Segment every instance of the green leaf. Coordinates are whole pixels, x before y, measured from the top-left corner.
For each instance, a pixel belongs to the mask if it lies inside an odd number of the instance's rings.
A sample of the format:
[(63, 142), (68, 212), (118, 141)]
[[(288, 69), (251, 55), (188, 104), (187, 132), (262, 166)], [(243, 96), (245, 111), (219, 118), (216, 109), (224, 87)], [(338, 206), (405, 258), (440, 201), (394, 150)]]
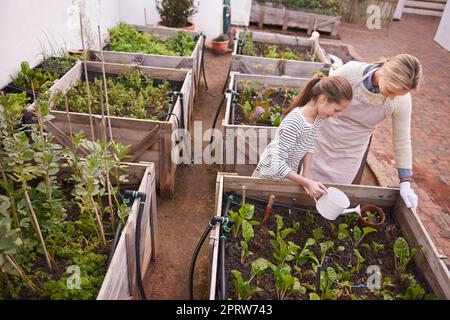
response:
[(260, 277), (269, 266), (270, 268), (271, 263), (266, 259), (262, 258), (258, 258), (258, 259), (252, 262), (251, 265), (251, 270), (252, 278), (255, 274), (258, 277)]
[(242, 234), (245, 241), (247, 243), (249, 242), (252, 237), (253, 239), (254, 233), (254, 231), (252, 226), (248, 221), (244, 220), (242, 224)]
[(340, 223), (338, 229), (338, 239), (342, 241), (343, 240), (344, 240), (348, 237), (349, 237), (348, 229), (348, 225), (344, 223)]
[(354, 227), (353, 235), (355, 240), (357, 241), (361, 240), (362, 234), (362, 233), (361, 229), (357, 226)]
[(313, 230), (313, 238), (314, 238), (316, 242), (322, 239), (323, 237), (323, 229), (321, 228), (317, 228)]
[(313, 292), (309, 294), (309, 300), (321, 300), (320, 296), (316, 293)]
[(410, 249), (408, 244), (406, 240), (402, 237), (399, 237), (395, 240), (394, 245), (394, 253), (395, 257), (399, 260), (401, 266), (403, 266), (410, 256)]
[(254, 205), (248, 203), (244, 205), (239, 209), (239, 213), (242, 218), (248, 220), (252, 219), (254, 212)]

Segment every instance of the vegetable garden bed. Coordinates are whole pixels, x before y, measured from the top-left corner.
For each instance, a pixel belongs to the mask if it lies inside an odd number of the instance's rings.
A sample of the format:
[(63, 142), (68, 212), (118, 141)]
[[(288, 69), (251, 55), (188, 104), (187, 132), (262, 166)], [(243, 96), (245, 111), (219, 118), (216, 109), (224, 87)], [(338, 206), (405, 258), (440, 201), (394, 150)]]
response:
[[(171, 159), (171, 151), (174, 143), (171, 138), (173, 130), (182, 126), (187, 129), (189, 115), (192, 108), (192, 84), (191, 71), (186, 70), (114, 64), (105, 63), (105, 71), (108, 76), (108, 92), (111, 115), (108, 119), (100, 114), (104, 96), (101, 78), (94, 81), (94, 76), (101, 77), (102, 64), (98, 62), (87, 62), (87, 68), (90, 79), (93, 113), (92, 118), (94, 137), (99, 138), (104, 129), (108, 132), (110, 121), (113, 140), (131, 146), (126, 152), (129, 157), (127, 161), (131, 162), (142, 161), (155, 163), (156, 179), (162, 196), (172, 197), (173, 192), (176, 166)], [(46, 123), (46, 128), (60, 144), (69, 147), (71, 143), (69, 137), (71, 132), (84, 131), (87, 137), (91, 138), (90, 116), (87, 112), (87, 97), (84, 80), (83, 67), (83, 62), (79, 62), (69, 73), (64, 76), (64, 81), (57, 82), (51, 89), (49, 93), (53, 107), (51, 113), (54, 118)], [(172, 110), (168, 115), (171, 107), (168, 101), (169, 95), (163, 96), (164, 91), (168, 93), (173, 90), (179, 92), (178, 97), (173, 97)], [(159, 92), (159, 98), (152, 103), (151, 99), (154, 92)], [(64, 93), (68, 98), (68, 115), (65, 109)], [(120, 85), (122, 79), (126, 81), (125, 86)], [(151, 120), (156, 117), (162, 120)], [(136, 95), (130, 98), (129, 94)], [(34, 109), (32, 104), (29, 109)]]
[[(64, 148), (54, 143), (52, 135), (44, 131), (44, 122), (50, 118), (49, 103), (41, 100), (35, 103), (37, 123), (24, 126), (22, 122), (26, 103), (25, 93), (0, 95), (0, 171), (0, 231), (0, 294), (1, 298), (54, 299), (95, 299), (106, 273), (109, 254), (115, 266), (123, 258), (123, 250), (120, 244), (113, 258), (111, 250), (114, 245), (113, 239), (120, 236), (120, 225), (126, 222), (124, 236), (132, 235), (139, 204), (133, 201), (131, 208), (124, 200), (127, 196), (125, 190), (138, 190), (146, 193), (147, 198), (140, 198), (143, 203), (141, 231), (141, 257), (143, 272), (147, 270), (150, 257), (156, 258), (156, 201), (154, 185), (154, 164), (128, 164), (122, 161), (124, 146), (116, 143), (87, 141), (82, 133), (75, 133), (70, 148)], [(130, 250), (127, 250), (130, 268), (133, 262), (134, 237), (126, 240)], [(78, 155), (79, 150), (85, 150), (84, 158)], [(124, 280), (119, 278), (116, 282), (120, 284)], [(130, 283), (131, 290), (134, 284)]]
[[(199, 33), (188, 31), (181, 31), (175, 28), (146, 26), (130, 25), (121, 24), (117, 27), (122, 28), (111, 34), (111, 28), (109, 38), (114, 37), (114, 46), (112, 47), (108, 40), (103, 52), (104, 61), (109, 63), (126, 64), (134, 64), (146, 66), (181, 69), (191, 69), (193, 78), (193, 96), (195, 97), (200, 83), (201, 71), (201, 60), (203, 56), (204, 46), (204, 37)], [(142, 34), (152, 34), (152, 38), (155, 38), (162, 43), (170, 39), (175, 39), (175, 51), (169, 51), (164, 48), (160, 48), (156, 42), (151, 42), (148, 45), (148, 40)], [(90, 50), (89, 55), (91, 61), (101, 61), (101, 51), (94, 50)], [(185, 48), (186, 38), (187, 34), (192, 37), (194, 46), (191, 52)], [(177, 48), (183, 53), (181, 54), (176, 52)], [(189, 46), (193, 45), (189, 42)]]
[[(139, 203), (137, 198), (133, 204), (131, 212), (123, 229), (110, 264), (97, 297), (98, 300), (120, 300), (139, 299), (140, 297), (136, 281), (136, 272), (135, 239), (136, 225)], [(138, 177), (142, 176), (141, 183), (137, 191), (144, 192), (147, 196), (145, 203), (141, 224), (141, 255), (140, 259), (141, 263), (141, 272), (143, 279), (148, 271), (151, 261), (155, 261), (157, 257), (158, 239), (157, 212), (155, 181), (155, 167), (153, 163), (140, 163), (136, 164), (130, 164), (129, 167), (140, 171)]]
[(281, 76), (287, 76), (308, 78), (319, 72), (327, 74), (330, 66), (330, 62), (320, 45), (318, 39), (290, 36), (275, 34), (250, 31), (238, 30), (231, 61), (231, 71), (234, 71), (247, 74), (259, 74)]
[[(398, 189), (350, 185), (333, 185), (349, 195), (352, 207), (358, 204), (371, 203), (384, 209), (387, 219), (377, 230), (361, 226), (352, 215), (341, 216), (336, 221), (328, 221), (313, 211), (314, 201), (297, 185), (289, 181), (258, 179), (219, 172), (216, 185), (216, 216), (222, 216), (232, 194), (229, 215), (236, 223), (227, 237), (225, 245), (225, 292), (221, 280), (220, 225), (215, 226), (212, 237), (210, 299), (217, 299), (225, 293), (225, 298), (264, 299), (431, 299), (433, 293), (440, 299), (450, 299), (450, 273), (417, 215), (405, 207)], [(266, 222), (261, 224), (269, 195), (275, 195), (275, 203)], [(379, 287), (369, 287), (376, 284), (376, 272), (380, 272)], [(243, 186), (246, 194), (245, 206), (241, 204)], [(251, 200), (251, 195), (263, 201)], [(283, 203), (285, 207), (277, 206)], [(239, 224), (239, 230), (234, 229)]]
[[(255, 167), (266, 145), (273, 139), (278, 126), (281, 121), (281, 115), (283, 111), (297, 94), (299, 90), (307, 80), (302, 78), (285, 77), (265, 76), (242, 74), (232, 72), (230, 76), (230, 81), (227, 95), (225, 116), (222, 123), (224, 130), (224, 154), (229, 164), (232, 158), (234, 159), (232, 163), (236, 164), (238, 159), (245, 160), (245, 165), (251, 160), (251, 168)], [(257, 158), (251, 157), (257, 154)]]
[(40, 93), (44, 92), (49, 89), (67, 73), (78, 61), (79, 56), (73, 56), (68, 55), (61, 57), (45, 57), (40, 64), (33, 68), (30, 68), (28, 61), (22, 61), (20, 70), (16, 78), (11, 77), (13, 81), (0, 90), (6, 93), (18, 93), (25, 92), (30, 101), (34, 101)]
[(301, 8), (297, 9), (287, 9), (284, 7), (279, 7), (273, 6), (273, 4), (269, 2), (263, 4), (253, 1), (252, 4), (250, 16), (250, 22), (257, 23), (261, 29), (265, 25), (272, 25), (281, 26), (282, 30), (286, 30), (290, 27), (295, 28), (306, 29), (309, 36), (314, 30), (323, 32), (327, 32), (334, 36), (338, 36), (338, 28), (340, 24), (341, 18), (340, 16), (336, 16), (313, 13), (303, 11)]

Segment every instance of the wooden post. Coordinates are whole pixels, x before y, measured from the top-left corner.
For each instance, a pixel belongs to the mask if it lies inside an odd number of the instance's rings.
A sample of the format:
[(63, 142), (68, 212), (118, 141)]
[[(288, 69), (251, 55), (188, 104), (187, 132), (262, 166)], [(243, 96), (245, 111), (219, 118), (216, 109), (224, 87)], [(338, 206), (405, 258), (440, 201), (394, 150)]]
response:
[(172, 124), (160, 124), (160, 159), (163, 161), (160, 161), (160, 193), (161, 197), (168, 198), (172, 198), (174, 191), (174, 182), (175, 166), (171, 160), (171, 156), (172, 148), (173, 144), (171, 140), (172, 128)]
[(264, 6), (260, 6), (259, 19), (258, 27), (261, 28), (263, 28), (264, 22), (264, 14), (265, 14), (264, 10)]
[(288, 27), (289, 19), (289, 12), (285, 9), (287, 8), (283, 7), (283, 16), (282, 31), (287, 31)]

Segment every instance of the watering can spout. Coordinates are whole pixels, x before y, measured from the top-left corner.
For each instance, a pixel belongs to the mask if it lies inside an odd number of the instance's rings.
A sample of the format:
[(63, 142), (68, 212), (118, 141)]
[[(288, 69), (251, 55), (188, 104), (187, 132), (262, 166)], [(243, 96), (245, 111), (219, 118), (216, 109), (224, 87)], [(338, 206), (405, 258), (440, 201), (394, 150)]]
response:
[(345, 209), (343, 212), (343, 214), (352, 213), (357, 213), (360, 217), (361, 215), (361, 208), (359, 204), (357, 207), (353, 208)]

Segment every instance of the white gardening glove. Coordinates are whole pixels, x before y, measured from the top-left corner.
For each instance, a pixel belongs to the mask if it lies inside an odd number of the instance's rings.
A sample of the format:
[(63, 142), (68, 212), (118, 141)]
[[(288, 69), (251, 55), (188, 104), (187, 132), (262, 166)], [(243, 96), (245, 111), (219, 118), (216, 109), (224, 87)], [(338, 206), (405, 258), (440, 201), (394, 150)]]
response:
[(418, 197), (415, 193), (413, 189), (411, 189), (410, 183), (409, 181), (405, 181), (400, 183), (400, 194), (402, 198), (405, 203), (407, 208), (411, 208), (416, 209), (418, 205)]

